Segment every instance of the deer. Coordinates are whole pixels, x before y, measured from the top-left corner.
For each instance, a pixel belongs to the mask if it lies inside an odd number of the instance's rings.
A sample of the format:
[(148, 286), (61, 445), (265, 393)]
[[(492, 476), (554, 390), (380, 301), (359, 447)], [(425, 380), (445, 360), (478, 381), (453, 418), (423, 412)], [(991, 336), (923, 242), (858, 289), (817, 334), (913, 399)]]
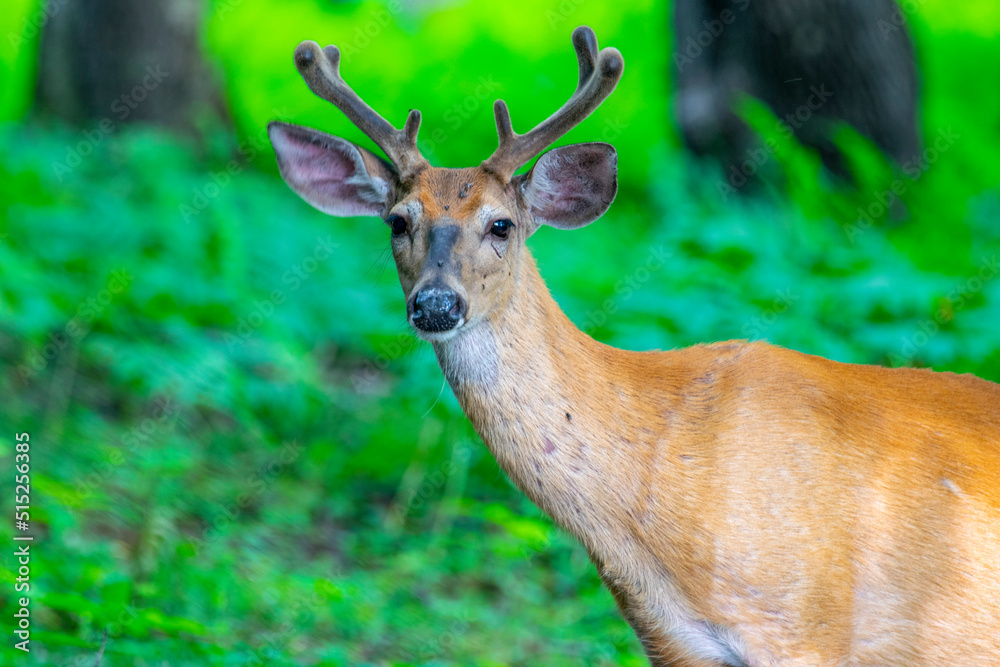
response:
[[(385, 222), (411, 328), (432, 347), (444, 376), (484, 444), (518, 489), (582, 544), (653, 666), (892, 665), (1000, 665), (1000, 385), (970, 375), (836, 362), (763, 342), (729, 341), (666, 351), (623, 351), (598, 342), (578, 329), (559, 307), (543, 281), (525, 241), (543, 226), (566, 232), (592, 223), (608, 210), (617, 193), (617, 152), (601, 142), (548, 147), (592, 113), (614, 90), (623, 73), (624, 59), (616, 48), (599, 49), (594, 31), (583, 25), (571, 34), (580, 70), (576, 88), (565, 104), (527, 134), (516, 134), (505, 102), (493, 104), (499, 146), (478, 167), (433, 167), (417, 150), (420, 111), (411, 110), (399, 131), (362, 100), (341, 76), (339, 48), (305, 40), (295, 49), (294, 64), (312, 92), (331, 103), (380, 148), (384, 155), (317, 130), (274, 120), (267, 126), (282, 179), (310, 205), (335, 217), (379, 217)], [(538, 157), (526, 174), (515, 172)]]

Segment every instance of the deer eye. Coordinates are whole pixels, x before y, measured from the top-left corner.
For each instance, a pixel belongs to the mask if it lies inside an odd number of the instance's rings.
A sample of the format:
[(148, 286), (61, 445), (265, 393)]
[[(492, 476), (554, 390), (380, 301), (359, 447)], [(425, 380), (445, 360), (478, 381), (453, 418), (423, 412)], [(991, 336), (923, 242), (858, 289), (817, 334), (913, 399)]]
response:
[(392, 231), (392, 236), (397, 237), (405, 233), (407, 229), (407, 224), (405, 219), (398, 215), (391, 215), (387, 218), (386, 222), (390, 227)]
[(514, 226), (511, 220), (507, 219), (501, 219), (493, 222), (490, 231), (492, 235), (500, 239), (505, 239), (508, 237), (510, 230)]

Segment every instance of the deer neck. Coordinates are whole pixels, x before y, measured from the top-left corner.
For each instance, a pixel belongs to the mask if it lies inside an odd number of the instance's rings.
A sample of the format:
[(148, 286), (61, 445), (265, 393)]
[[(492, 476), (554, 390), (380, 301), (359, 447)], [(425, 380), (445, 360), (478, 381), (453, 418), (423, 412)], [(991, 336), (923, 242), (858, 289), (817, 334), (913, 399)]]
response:
[[(635, 435), (617, 416), (632, 413), (635, 392), (629, 390), (617, 356), (631, 354), (598, 343), (575, 327), (555, 302), (544, 283), (532, 258), (528, 255), (522, 265), (510, 304), (492, 317), (450, 340), (433, 345), (442, 370), (469, 419), (503, 470), (536, 504), (581, 538), (621, 513), (609, 512), (609, 516), (595, 516), (596, 508), (630, 503), (628, 489), (636, 480), (609, 481), (609, 470), (622, 470), (622, 447), (635, 442)], [(616, 484), (611, 504), (594, 502)]]

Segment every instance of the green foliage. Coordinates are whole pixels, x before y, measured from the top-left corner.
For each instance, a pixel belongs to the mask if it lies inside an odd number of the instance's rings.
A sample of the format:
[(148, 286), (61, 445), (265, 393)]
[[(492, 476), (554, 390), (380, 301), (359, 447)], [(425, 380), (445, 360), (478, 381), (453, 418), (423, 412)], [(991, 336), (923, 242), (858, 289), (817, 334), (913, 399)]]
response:
[[(1000, 144), (1000, 129), (995, 120), (1000, 112), (1000, 94), (994, 89), (980, 85), (980, 72), (1000, 70), (1000, 51), (997, 47), (997, 25), (980, 34), (983, 26), (977, 23), (972, 31), (967, 29), (933, 32), (928, 18), (912, 12), (913, 3), (902, 3), (907, 21), (918, 42), (922, 77), (923, 151), (903, 164), (893, 168), (871, 143), (848, 126), (839, 127), (834, 140), (845, 153), (856, 188), (833, 181), (824, 173), (817, 156), (788, 136), (786, 122), (757, 100), (745, 99), (739, 107), (740, 114), (761, 136), (774, 142), (773, 160), (766, 158), (760, 172), (785, 185), (790, 198), (811, 219), (833, 219), (840, 223), (848, 240), (875, 228), (923, 270), (961, 275), (974, 273), (996, 237), (994, 231), (999, 224), (995, 209), (997, 172), (994, 148)], [(981, 3), (972, 3), (968, 16), (988, 15), (996, 10)], [(935, 2), (916, 3), (931, 16), (939, 16), (940, 8)], [(976, 61), (977, 68), (955, 72), (957, 62)]]
[(34, 60), (37, 50), (42, 27), (47, 22), (46, 15), (41, 9), (39, 0), (8, 0), (4, 5), (3, 15), (0, 19), (0, 99), (0, 122), (14, 120), (21, 118), (30, 105), (35, 73)]
[[(92, 665), (106, 628), (105, 665), (643, 665), (641, 650), (581, 549), (510, 486), (472, 431), (443, 381), (430, 349), (409, 334), (384, 226), (370, 219), (333, 220), (308, 208), (277, 179), (261, 129), (274, 115), (368, 142), (307, 90), (291, 66), (291, 50), (302, 37), (349, 45), (378, 15), (380, 5), (248, 0), (215, 4), (208, 33), (241, 135), (190, 146), (185, 139), (141, 128), (120, 128), (89, 148), (81, 131), (34, 119), (0, 129), (0, 428), (0, 465), (11, 467), (13, 432), (32, 433), (32, 554), (33, 653), (26, 657), (4, 643), (1, 659), (27, 665)], [(763, 196), (720, 197), (721, 169), (692, 161), (668, 147), (667, 44), (657, 49), (664, 7), (516, 3), (500, 14), (469, 4), (425, 14), (401, 9), (342, 69), (350, 82), (397, 124), (411, 105), (424, 110), (423, 138), (441, 165), (479, 162), (496, 144), (489, 102), (506, 96), (521, 130), (557, 108), (576, 80), (568, 33), (587, 21), (626, 54), (626, 78), (608, 104), (564, 141), (612, 139), (624, 165), (620, 196), (604, 220), (574, 233), (543, 229), (529, 242), (547, 281), (571, 318), (600, 340), (632, 349), (671, 348), (730, 338), (759, 338), (840, 361), (929, 366), (1000, 380), (1000, 266), (1000, 192), (996, 191), (997, 88), (965, 86), (965, 47), (985, 63), (997, 63), (1000, 51), (986, 36), (918, 31), (927, 48), (926, 128), (953, 125), (964, 136), (903, 196), (910, 218), (857, 227), (856, 207), (871, 202), (827, 180), (814, 157), (787, 140), (759, 181)], [(898, 177), (864, 141), (846, 129), (840, 137), (866, 194)], [(0, 562), (0, 607), (8, 625), (15, 577), (10, 559)], [(744, 114), (765, 135), (781, 139), (767, 110), (748, 101)], [(792, 201), (771, 195), (770, 178), (786, 182)], [(480, 73), (500, 86), (480, 100)], [(465, 119), (453, 105), (472, 99)], [(10, 544), (12, 527), (3, 522), (0, 537)]]

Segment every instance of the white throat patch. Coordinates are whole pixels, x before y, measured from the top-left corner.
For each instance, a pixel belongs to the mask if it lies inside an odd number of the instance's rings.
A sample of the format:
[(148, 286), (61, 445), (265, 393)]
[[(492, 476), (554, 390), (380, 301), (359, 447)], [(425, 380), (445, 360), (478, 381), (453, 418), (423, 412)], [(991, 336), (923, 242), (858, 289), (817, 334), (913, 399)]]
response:
[(485, 388), (495, 385), (499, 377), (499, 356), (497, 348), (498, 342), (489, 323), (479, 322), (470, 328), (447, 340), (433, 343), (434, 349), (443, 372), (454, 390), (463, 385)]

